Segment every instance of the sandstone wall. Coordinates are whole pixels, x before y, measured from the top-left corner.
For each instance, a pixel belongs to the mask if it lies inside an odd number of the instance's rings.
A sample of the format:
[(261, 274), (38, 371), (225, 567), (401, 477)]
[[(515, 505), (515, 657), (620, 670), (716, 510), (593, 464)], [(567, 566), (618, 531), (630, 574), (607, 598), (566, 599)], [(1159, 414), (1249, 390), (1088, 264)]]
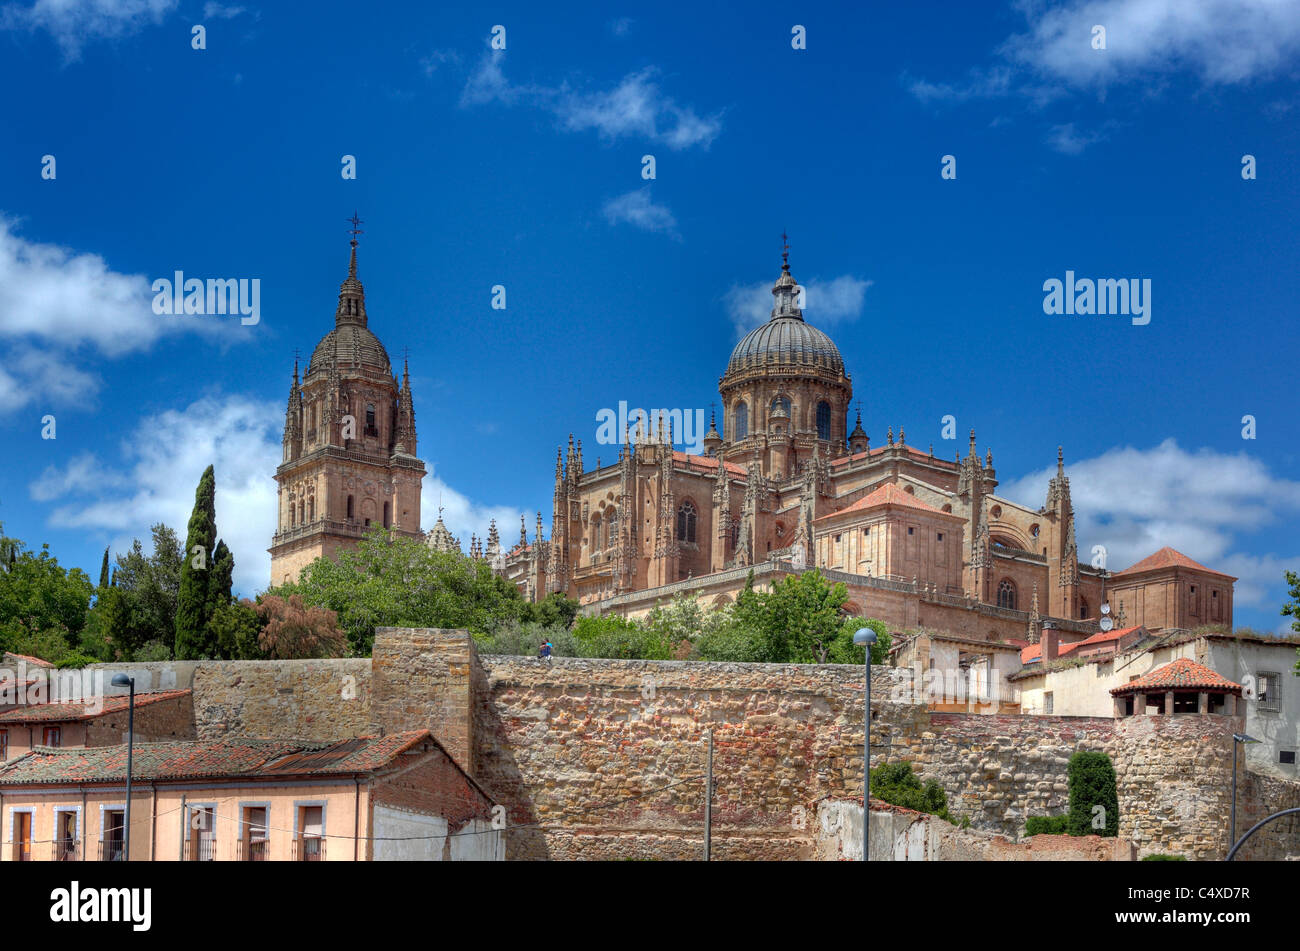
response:
[[(507, 852), (509, 858), (699, 858), (703, 849), (706, 735), (715, 734), (713, 855), (728, 858), (814, 858), (819, 800), (861, 797), (863, 670), (855, 666), (772, 665), (478, 656), (466, 631), (382, 629), (371, 660), (201, 662), (188, 669), (197, 736), (242, 735), (333, 740), (386, 730), (430, 727), (448, 751), (508, 813)], [(1104, 750), (1116, 765), (1120, 801), (1120, 834), (1142, 853), (1167, 852), (1203, 859), (1222, 858), (1228, 847), (1233, 719), (1213, 716), (1110, 718), (999, 716), (933, 713), (912, 700), (909, 669), (873, 668), (872, 764), (910, 760), (921, 777), (941, 783), (955, 817), (968, 816), (975, 830), (1019, 838), (1028, 816), (1062, 814), (1068, 806), (1067, 762), (1075, 750)], [(1300, 786), (1247, 773), (1241, 769), (1238, 833), (1270, 811), (1300, 803)], [(1257, 835), (1242, 856), (1278, 858), (1297, 851), (1295, 825), (1285, 819)], [(153, 680), (182, 676), (180, 668), (149, 670)]]
[(335, 740), (365, 735), (370, 732), (371, 661), (364, 658), (290, 661), (230, 661), (198, 663), (192, 678), (196, 734), (203, 739), (230, 734), (253, 737)]

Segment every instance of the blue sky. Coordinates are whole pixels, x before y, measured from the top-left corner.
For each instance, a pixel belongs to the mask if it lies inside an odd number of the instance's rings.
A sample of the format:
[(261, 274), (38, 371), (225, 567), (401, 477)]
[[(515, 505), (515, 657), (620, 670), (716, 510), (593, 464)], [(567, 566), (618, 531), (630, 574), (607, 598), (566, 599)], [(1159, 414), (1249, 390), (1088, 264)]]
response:
[[(992, 447), (1003, 494), (1038, 506), (1063, 443), (1085, 552), (1102, 543), (1118, 569), (1166, 544), (1238, 577), (1236, 622), (1277, 631), (1284, 568), (1300, 566), (1293, 369), (1296, 351), (1300, 3), (1287, 2), (904, 3), (891, 9), (752, 3), (728, 12), (691, 5), (497, 5), (485, 11), (325, 3), (302, 7), (108, 0), (51, 5), (0, 2), (0, 73), (10, 91), (0, 128), (0, 433), (0, 517), (7, 531), (95, 574), (103, 547), (122, 548), (159, 518), (183, 530), (201, 468), (217, 464), (219, 531), (232, 545), (245, 595), (266, 584), (281, 426), (295, 347), (305, 355), (331, 326), (354, 208), (365, 221), (359, 256), (371, 325), (397, 362), (409, 347), (422, 458), (426, 459), (425, 528), (442, 500), (450, 527), (467, 538), (496, 517), (506, 542), (517, 539), (519, 512), (549, 514), (555, 449), (572, 431), (590, 465), (617, 452), (595, 444), (597, 412), (625, 400), (634, 407), (708, 408), (737, 337), (764, 314), (786, 229), (794, 275), (809, 288), (806, 316), (840, 345), (873, 443), (903, 425), (909, 442), (951, 457), (974, 427), (981, 453)], [(261, 279), (261, 321), (152, 314), (150, 283), (179, 269), (191, 277)], [(1044, 283), (1077, 277), (1151, 280), (1151, 320), (1044, 314)], [(505, 51), (488, 49), (493, 26), (505, 26)], [(506, 287), (506, 310), (490, 308), (492, 286)], [(56, 416), (57, 439), (40, 438), (45, 414)], [(1092, 49), (1092, 26), (1106, 26), (1106, 50)], [(942, 417), (952, 414), (959, 440), (942, 439)], [(1242, 179), (1242, 156), (1255, 156), (1257, 179)], [(355, 181), (339, 174), (346, 154), (357, 157)], [(656, 179), (642, 180), (644, 154), (656, 156)], [(191, 48), (193, 25), (205, 26), (206, 50)], [(955, 157), (956, 179), (940, 177), (942, 156)], [(806, 27), (806, 49), (792, 49), (793, 26)], [(42, 156), (54, 155), (56, 178), (42, 179)], [(1256, 439), (1242, 439), (1244, 415), (1255, 417)]]

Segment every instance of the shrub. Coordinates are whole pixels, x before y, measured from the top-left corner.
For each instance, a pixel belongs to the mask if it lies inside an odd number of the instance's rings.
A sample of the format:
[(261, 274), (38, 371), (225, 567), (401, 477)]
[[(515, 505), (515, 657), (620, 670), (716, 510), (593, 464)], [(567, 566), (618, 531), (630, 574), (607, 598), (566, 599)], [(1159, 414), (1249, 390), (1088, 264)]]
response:
[(1186, 857), (1179, 855), (1174, 855), (1158, 853), (1145, 856), (1141, 861), (1186, 861)]
[(1041, 834), (1048, 835), (1063, 835), (1068, 834), (1068, 815), (1047, 817), (1027, 817), (1025, 833), (1027, 837)]
[[(1072, 755), (1068, 765), (1069, 807), (1067, 828), (1070, 835), (1081, 836), (1093, 834), (1112, 837), (1118, 835), (1119, 813), (1115, 771), (1108, 755), (1104, 753), (1079, 751)], [(1094, 827), (1094, 813), (1099, 805), (1102, 811), (1096, 813), (1103, 823), (1098, 827)]]
[(910, 761), (883, 765), (871, 770), (870, 781), (870, 792), (873, 797), (887, 803), (935, 815), (955, 825), (959, 823), (948, 811), (945, 792), (936, 780), (929, 780), (924, 783), (913, 773)]
[(79, 669), (95, 663), (99, 662), (97, 658), (89, 656), (73, 651), (69, 651), (56, 664), (56, 669)]

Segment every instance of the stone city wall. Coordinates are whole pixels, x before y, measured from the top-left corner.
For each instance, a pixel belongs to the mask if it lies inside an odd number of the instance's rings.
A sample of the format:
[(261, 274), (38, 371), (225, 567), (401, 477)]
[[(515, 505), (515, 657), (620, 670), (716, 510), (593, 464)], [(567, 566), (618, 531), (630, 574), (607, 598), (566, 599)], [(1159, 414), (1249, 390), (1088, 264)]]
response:
[[(510, 858), (699, 858), (703, 851), (707, 732), (714, 736), (713, 856), (719, 859), (812, 859), (817, 851), (817, 803), (824, 798), (861, 798), (863, 670), (846, 665), (783, 665), (479, 656), (467, 631), (379, 629), (372, 660), (199, 662), (190, 673), (198, 736), (236, 735), (335, 739), (426, 726), (508, 813), (507, 854)], [(932, 713), (912, 699), (909, 669), (873, 667), (872, 763), (911, 760), (919, 776), (940, 782), (955, 817), (969, 816), (974, 829), (1018, 839), (1027, 816), (1064, 814), (1068, 805), (1067, 762), (1077, 749), (1110, 753), (1119, 785), (1120, 834), (1144, 855), (1161, 851), (1210, 860), (1227, 854), (1233, 718), (1193, 715), (1130, 718), (1036, 717)], [(1238, 833), (1265, 813), (1300, 802), (1300, 785), (1249, 775), (1241, 770)], [(1284, 857), (1298, 847), (1285, 819), (1260, 833), (1243, 856)]]

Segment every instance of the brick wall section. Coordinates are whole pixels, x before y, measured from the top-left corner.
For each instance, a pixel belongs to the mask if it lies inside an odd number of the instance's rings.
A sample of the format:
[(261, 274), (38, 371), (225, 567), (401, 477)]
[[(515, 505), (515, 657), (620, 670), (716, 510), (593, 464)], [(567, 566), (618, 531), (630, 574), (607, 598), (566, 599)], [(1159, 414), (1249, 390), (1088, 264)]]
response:
[(367, 734), (370, 726), (371, 664), (367, 658), (322, 660), (201, 662), (195, 669), (192, 681), (196, 733), (202, 739), (230, 734), (249, 737), (292, 738), (335, 741)]
[[(177, 739), (192, 739), (196, 737), (194, 711), (192, 696), (184, 695), (175, 698), (153, 702), (136, 708), (134, 716), (134, 729), (137, 742), (152, 742)], [(127, 710), (103, 715), (87, 722), (85, 744), (88, 748), (121, 744), (127, 737), (129, 718)]]

